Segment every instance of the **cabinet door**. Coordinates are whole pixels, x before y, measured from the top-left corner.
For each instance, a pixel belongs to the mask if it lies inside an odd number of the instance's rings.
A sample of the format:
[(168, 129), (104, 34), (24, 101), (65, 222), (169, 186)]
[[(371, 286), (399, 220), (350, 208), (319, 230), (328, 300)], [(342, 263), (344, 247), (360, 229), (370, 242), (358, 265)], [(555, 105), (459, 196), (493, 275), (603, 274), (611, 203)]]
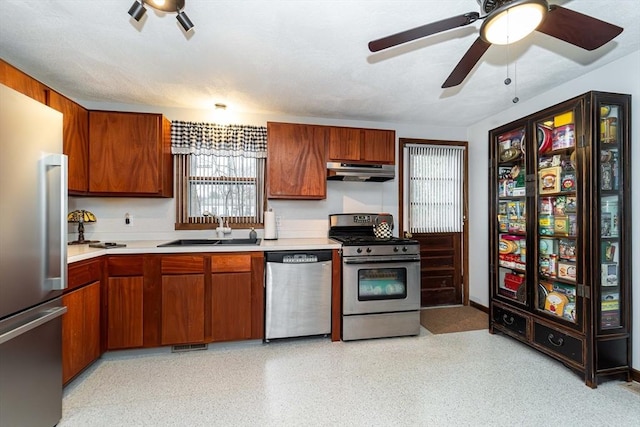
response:
[(380, 163), (391, 164), (395, 164), (395, 132), (391, 130), (381, 130), (363, 129), (362, 154), (363, 160)]
[(89, 139), (89, 115), (88, 111), (79, 105), (54, 91), (50, 91), (48, 105), (63, 114), (63, 151), (68, 157), (68, 189), (70, 193), (86, 193), (88, 190), (88, 161)]
[(129, 113), (91, 111), (89, 115), (89, 167), (89, 191), (96, 193), (114, 193), (150, 195), (163, 195), (163, 173), (172, 173), (164, 170), (162, 161), (163, 153), (162, 116), (155, 114)]
[(537, 254), (535, 265), (536, 279), (534, 290), (534, 305), (537, 312), (553, 320), (561, 320), (576, 328), (583, 324), (582, 298), (578, 289), (578, 283), (584, 283), (580, 260), (585, 254), (581, 252), (579, 241), (582, 230), (579, 229), (581, 208), (580, 187), (586, 183), (577, 179), (582, 176), (576, 135), (582, 135), (578, 103), (571, 104), (549, 112), (534, 122), (536, 133), (536, 145), (535, 182), (537, 186), (535, 200), (537, 224), (534, 243)]
[(143, 344), (143, 276), (138, 277), (112, 277), (108, 278), (107, 299), (107, 347), (111, 349), (141, 347)]
[(499, 130), (491, 137), (493, 159), (496, 163), (491, 191), (495, 198), (492, 222), (492, 257), (493, 272), (492, 295), (507, 302), (524, 306), (528, 305), (527, 274), (527, 188), (526, 184), (527, 167), (525, 154), (529, 152), (524, 148), (525, 138), (525, 125)]
[(47, 97), (48, 87), (0, 59), (0, 83), (1, 83), (33, 99), (45, 104)]
[(83, 303), (84, 305), (83, 289), (79, 289), (62, 297), (63, 306), (67, 307), (67, 311), (62, 318), (62, 357), (63, 383), (67, 382), (79, 372), (82, 368), (83, 354), (83, 334), (84, 314)]
[(66, 383), (83, 369), (100, 356), (100, 282), (94, 283), (65, 295), (62, 300), (63, 304), (68, 308), (62, 319), (62, 349), (63, 383)]
[[(611, 98), (596, 103), (598, 119), (598, 131), (593, 155), (596, 159), (598, 180), (597, 181), (599, 198), (597, 199), (599, 218), (595, 218), (597, 233), (595, 237), (599, 241), (595, 276), (593, 280), (595, 287), (596, 313), (599, 313), (598, 332), (608, 334), (622, 332), (628, 326), (628, 315), (624, 309), (629, 297), (626, 293), (629, 270), (623, 267), (629, 260), (627, 250), (630, 246), (623, 230), (629, 230), (626, 213), (630, 205), (624, 195), (628, 193), (627, 175), (623, 166), (629, 163), (628, 126), (625, 99)], [(613, 348), (613, 343), (608, 340), (609, 348)], [(604, 354), (612, 354), (613, 352), (600, 351)], [(609, 356), (611, 360), (618, 360)]]
[(329, 160), (336, 161), (357, 161), (361, 160), (361, 152), (362, 130), (357, 128), (333, 127), (329, 127), (328, 148), (328, 154)]
[(212, 300), (212, 333), (214, 341), (225, 341), (251, 339), (252, 335), (252, 276), (250, 272), (241, 273), (221, 273), (213, 274), (212, 283), (213, 287)]
[(327, 135), (327, 129), (321, 126), (268, 122), (267, 190), (268, 198), (293, 199), (326, 199), (326, 171), (325, 146)]
[(166, 275), (162, 277), (162, 334), (161, 341), (162, 345), (196, 343), (204, 341), (204, 293), (205, 286), (204, 275)]

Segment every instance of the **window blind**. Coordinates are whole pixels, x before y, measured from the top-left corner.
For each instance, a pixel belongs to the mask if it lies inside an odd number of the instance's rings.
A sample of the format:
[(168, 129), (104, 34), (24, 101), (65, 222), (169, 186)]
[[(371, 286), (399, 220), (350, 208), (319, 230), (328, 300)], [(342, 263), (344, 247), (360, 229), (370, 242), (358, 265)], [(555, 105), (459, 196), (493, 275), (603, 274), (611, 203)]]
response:
[(464, 147), (456, 146), (412, 145), (407, 145), (409, 160), (409, 231), (415, 233), (463, 232), (463, 207)]

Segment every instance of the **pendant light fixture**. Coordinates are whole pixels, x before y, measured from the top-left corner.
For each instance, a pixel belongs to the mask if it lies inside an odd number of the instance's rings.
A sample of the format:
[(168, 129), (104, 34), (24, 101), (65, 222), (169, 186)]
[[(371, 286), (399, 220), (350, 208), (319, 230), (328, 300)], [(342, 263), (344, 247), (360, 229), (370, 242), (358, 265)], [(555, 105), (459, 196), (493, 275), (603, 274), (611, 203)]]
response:
[(194, 25), (184, 11), (185, 4), (185, 0), (135, 0), (128, 12), (129, 14), (134, 20), (139, 21), (144, 15), (146, 11), (145, 4), (157, 10), (170, 13), (177, 12), (177, 19), (184, 31), (187, 32), (193, 29)]
[(546, 0), (513, 0), (515, 1), (506, 2), (497, 9), (491, 12), (482, 25), (480, 29), (480, 37), (488, 43), (502, 45), (517, 42), (532, 32), (538, 27), (545, 17), (548, 11), (548, 4)]

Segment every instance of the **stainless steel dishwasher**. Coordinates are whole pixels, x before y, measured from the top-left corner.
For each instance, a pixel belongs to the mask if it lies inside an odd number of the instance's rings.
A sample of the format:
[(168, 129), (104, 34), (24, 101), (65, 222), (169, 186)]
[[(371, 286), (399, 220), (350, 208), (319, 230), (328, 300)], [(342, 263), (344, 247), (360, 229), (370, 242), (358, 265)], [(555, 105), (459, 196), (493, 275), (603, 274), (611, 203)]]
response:
[(265, 285), (266, 291), (265, 342), (272, 339), (319, 335), (327, 335), (331, 333), (331, 308), (332, 254), (331, 250), (317, 250), (315, 251), (277, 251), (265, 253), (266, 265), (266, 276)]

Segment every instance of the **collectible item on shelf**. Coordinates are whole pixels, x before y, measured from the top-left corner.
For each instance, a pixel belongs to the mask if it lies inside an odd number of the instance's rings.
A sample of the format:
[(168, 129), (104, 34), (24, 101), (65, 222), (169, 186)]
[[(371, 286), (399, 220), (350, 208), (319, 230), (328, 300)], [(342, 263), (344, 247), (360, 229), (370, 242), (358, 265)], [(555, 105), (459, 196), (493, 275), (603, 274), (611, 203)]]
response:
[(560, 191), (561, 179), (561, 167), (555, 166), (538, 170), (539, 176), (539, 190), (541, 194), (550, 193), (555, 193)]

